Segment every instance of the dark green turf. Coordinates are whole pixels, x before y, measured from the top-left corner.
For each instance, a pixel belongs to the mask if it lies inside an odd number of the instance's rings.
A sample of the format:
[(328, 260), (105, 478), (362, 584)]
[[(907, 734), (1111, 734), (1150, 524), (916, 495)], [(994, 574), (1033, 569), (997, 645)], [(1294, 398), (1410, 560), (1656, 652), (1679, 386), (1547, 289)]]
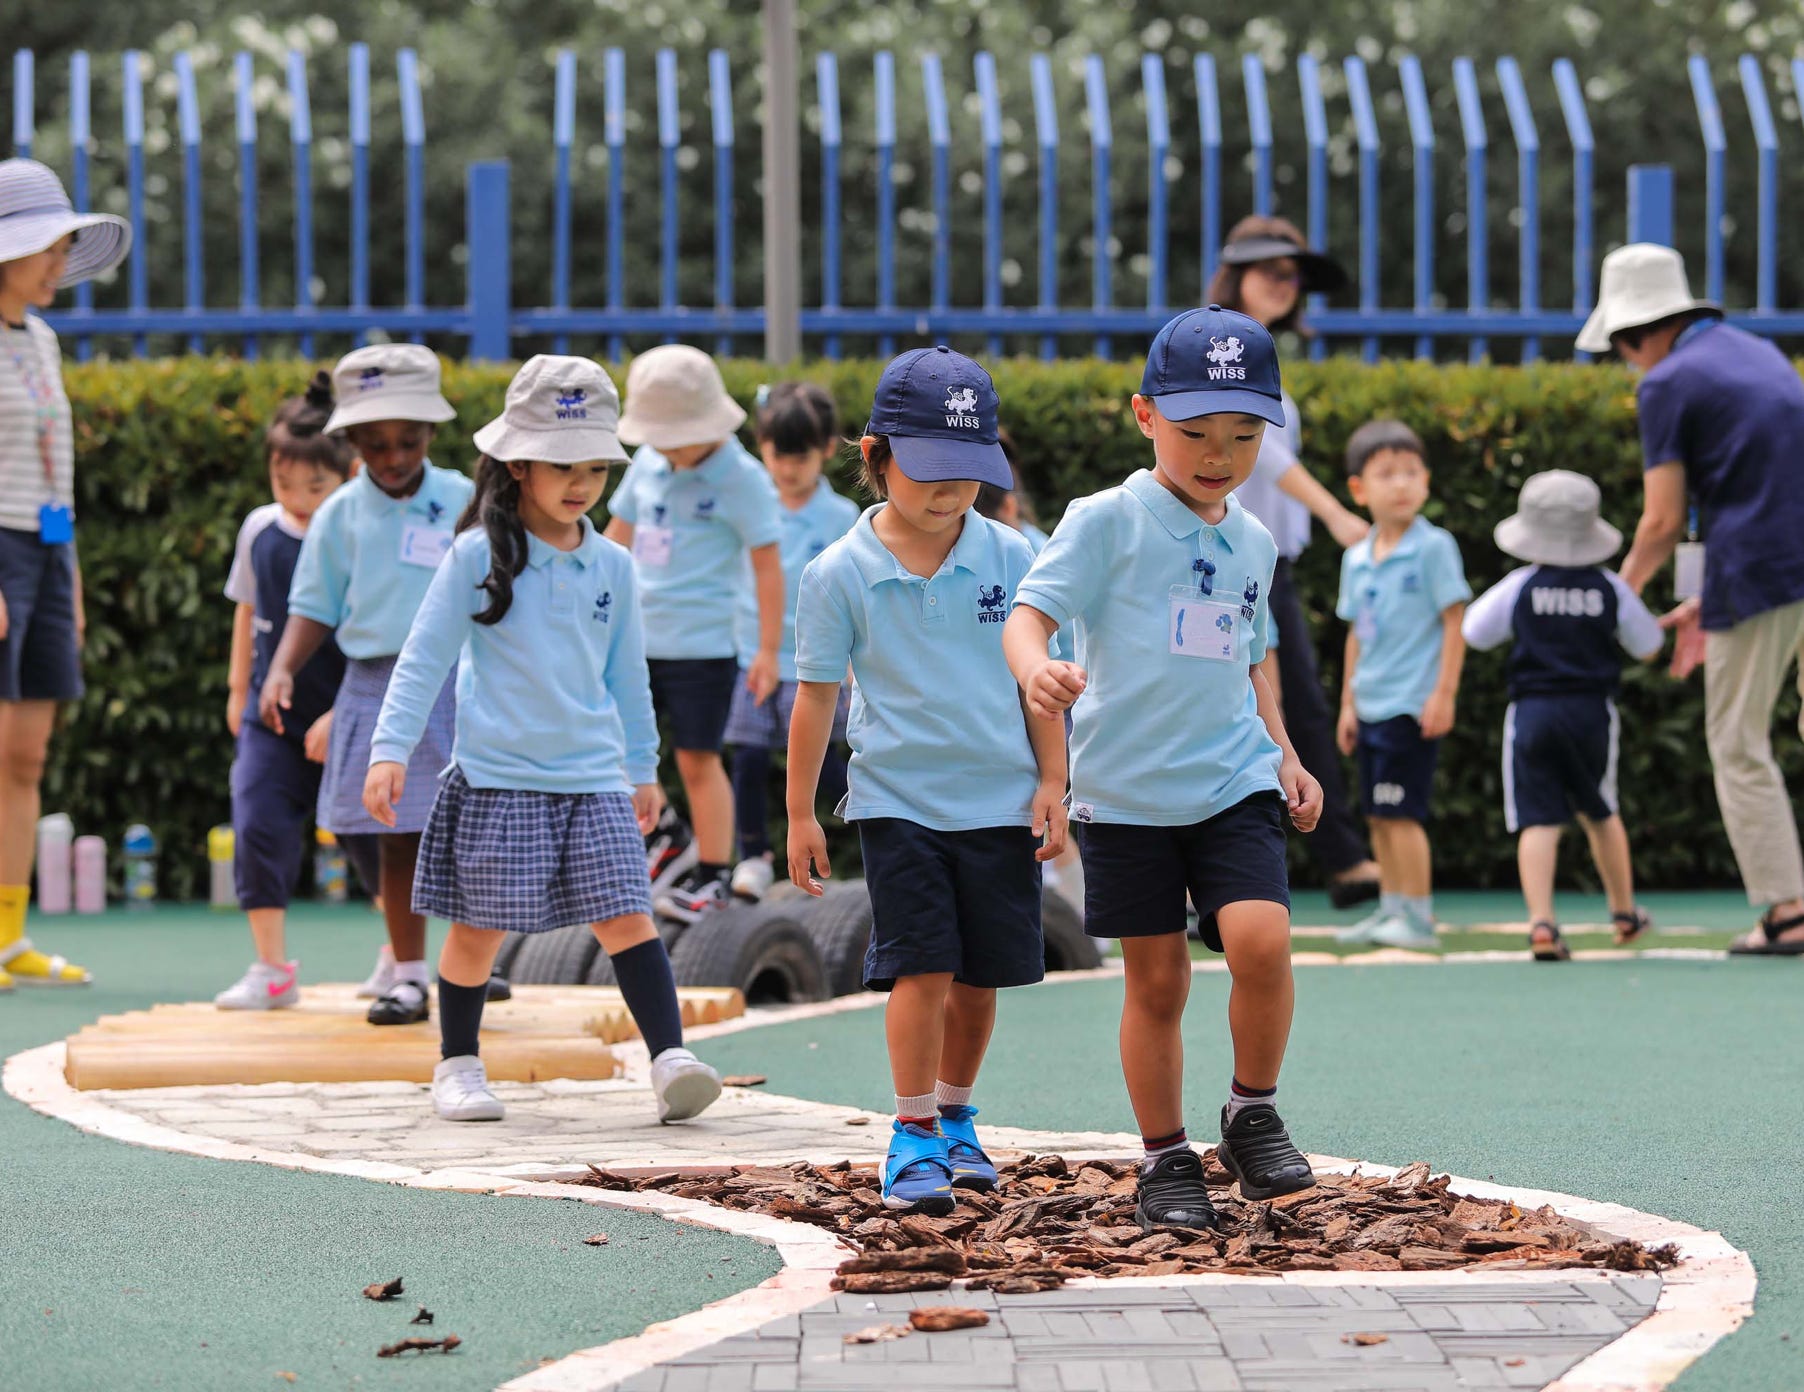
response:
[[(0, 1383), (7, 1392), (83, 1392), (137, 1387), (219, 1392), (286, 1388), (278, 1372), (295, 1373), (297, 1389), (432, 1388), (436, 1392), (480, 1392), (576, 1349), (624, 1337), (763, 1279), (777, 1269), (774, 1251), (749, 1241), (583, 1204), (417, 1192), (386, 1185), (175, 1156), (91, 1138), (6, 1098), (0, 1101)], [(35, 938), (95, 971), (99, 984), (79, 992), (17, 991), (0, 997), (0, 1052), (7, 1054), (64, 1036), (95, 1016), (166, 1000), (205, 998), (235, 979), (248, 959), (248, 935), (238, 917), (190, 910), (33, 924)], [(301, 910), (290, 943), (308, 979), (362, 979), (381, 932), (365, 909)], [(456, 1354), (377, 1360), (381, 1344), (428, 1332), (456, 1332), (466, 1342)], [(390, 1306), (363, 1300), (362, 1286), (400, 1275), (407, 1295)], [(438, 1316), (432, 1331), (406, 1324), (422, 1301)], [(584, 1247), (579, 1239), (599, 1229), (613, 1238), (606, 1247)]]

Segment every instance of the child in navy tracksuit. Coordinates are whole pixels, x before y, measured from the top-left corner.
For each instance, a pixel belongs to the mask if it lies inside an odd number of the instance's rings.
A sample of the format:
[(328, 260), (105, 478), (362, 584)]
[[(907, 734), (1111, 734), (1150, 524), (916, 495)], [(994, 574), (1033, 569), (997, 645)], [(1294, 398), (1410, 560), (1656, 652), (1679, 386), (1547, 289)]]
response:
[(657, 780), (657, 742), (633, 565), (625, 550), (598, 535), (586, 514), (600, 502), (611, 463), (620, 461), (617, 394), (606, 374), (587, 358), (538, 356), (526, 363), (509, 386), (504, 414), (474, 436), (481, 455), (475, 492), (408, 634), (385, 695), (373, 737), (363, 805), (374, 820), (389, 825), (411, 779), (407, 761), (428, 727), (437, 692), (462, 652), (454, 745), (422, 836), (412, 900), (415, 911), (451, 920), (438, 970), (442, 1059), (433, 1076), (434, 1109), (448, 1121), (490, 1120), (503, 1115), (477, 1052), (489, 974), (505, 931), (535, 933), (586, 922), (605, 951), (649, 1053), (660, 1121), (692, 1117), (719, 1096), (720, 1077), (683, 1047), (680, 1011), (667, 952), (652, 922), (642, 836), (655, 824), (663, 799)]
[(1559, 839), (1565, 824), (1577, 816), (1607, 892), (1618, 946), (1637, 940), (1652, 927), (1649, 915), (1635, 904), (1629, 842), (1617, 804), (1619, 718), (1613, 700), (1619, 681), (1622, 648), (1641, 661), (1656, 657), (1664, 644), (1659, 623), (1616, 573), (1602, 566), (1621, 547), (1620, 531), (1599, 518), (1599, 488), (1590, 478), (1558, 469), (1533, 476), (1522, 488), (1518, 512), (1495, 528), (1499, 549), (1529, 564), (1509, 574), (1470, 606), (1462, 623), (1466, 643), (1481, 651), (1512, 643), (1508, 667), (1510, 695), (1502, 745), (1506, 824), (1518, 837), (1519, 874), (1531, 922), (1530, 945), (1536, 960), (1557, 961), (1571, 957), (1554, 914), (1554, 881)]
[(305, 535), (317, 507), (349, 476), (353, 451), (343, 437), (324, 433), (334, 405), (329, 375), (320, 371), (304, 395), (281, 403), (266, 433), (266, 460), (274, 501), (252, 511), (241, 528), (225, 592), (236, 604), (230, 665), (227, 723), (237, 743), (231, 781), (237, 895), (248, 916), (258, 957), (241, 979), (214, 998), (219, 1008), (261, 1010), (289, 1007), (297, 1002), (296, 965), (285, 957), (285, 915), (304, 860), (303, 832), (317, 799), (333, 701), (343, 674), (344, 659), (329, 637), (297, 673), (284, 734), (263, 725), (257, 710), (261, 689), (287, 622), (289, 589)]

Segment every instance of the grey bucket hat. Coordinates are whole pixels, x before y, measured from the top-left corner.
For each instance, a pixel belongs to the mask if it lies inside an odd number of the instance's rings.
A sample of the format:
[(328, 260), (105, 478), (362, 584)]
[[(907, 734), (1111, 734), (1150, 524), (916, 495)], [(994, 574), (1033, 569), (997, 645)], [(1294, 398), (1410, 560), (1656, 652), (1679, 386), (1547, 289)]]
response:
[(111, 214), (76, 213), (57, 175), (48, 167), (32, 159), (15, 158), (0, 161), (0, 264), (44, 252), (68, 234), (75, 237), (59, 287), (69, 287), (109, 271), (123, 261), (130, 250), (132, 235), (129, 223)]
[(1599, 517), (1601, 499), (1598, 485), (1589, 477), (1567, 470), (1551, 470), (1534, 475), (1523, 484), (1516, 514), (1499, 523), (1493, 532), (1496, 545), (1508, 555), (1536, 564), (1578, 567), (1600, 564), (1615, 555), (1622, 545), (1622, 532)]

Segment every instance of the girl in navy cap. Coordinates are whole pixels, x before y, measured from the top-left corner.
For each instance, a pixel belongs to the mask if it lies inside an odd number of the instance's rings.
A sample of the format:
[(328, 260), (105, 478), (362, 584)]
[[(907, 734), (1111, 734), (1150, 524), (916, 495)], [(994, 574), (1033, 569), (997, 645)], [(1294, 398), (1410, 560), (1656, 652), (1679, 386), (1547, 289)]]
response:
[(1060, 725), (1027, 721), (1002, 650), (1001, 634), (1016, 586), (1029, 567), (1032, 550), (1018, 533), (971, 510), (981, 484), (1011, 487), (1010, 467), (997, 442), (997, 397), (989, 375), (972, 360), (942, 347), (905, 352), (886, 367), (861, 444), (864, 487), (881, 501), (804, 569), (796, 609), (796, 698), (788, 751), (789, 874), (795, 884), (817, 896), (831, 867), (814, 803), (841, 684), (849, 665), (855, 679), (848, 792), (839, 814), (858, 826), (874, 919), (864, 984), (891, 993), (885, 1019), (897, 1114), (882, 1178), (883, 1202), (893, 1210), (950, 1213), (957, 1188), (994, 1189), (998, 1175), (975, 1135), (972, 1093), (994, 1022), (996, 988), (1037, 982), (1043, 976), (1039, 862), (1056, 857), (1065, 842), (1065, 744)]

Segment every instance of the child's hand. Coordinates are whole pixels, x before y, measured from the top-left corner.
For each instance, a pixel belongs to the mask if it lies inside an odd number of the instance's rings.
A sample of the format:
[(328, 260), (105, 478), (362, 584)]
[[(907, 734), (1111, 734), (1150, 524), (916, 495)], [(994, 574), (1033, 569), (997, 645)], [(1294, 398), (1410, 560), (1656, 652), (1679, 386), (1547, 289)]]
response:
[(294, 682), (292, 674), (279, 666), (273, 665), (265, 679), (260, 692), (259, 715), (263, 725), (274, 733), (280, 735), (285, 732), (281, 713), (291, 707)]
[(660, 784), (654, 782), (635, 786), (632, 795), (632, 806), (640, 834), (649, 836), (656, 826), (666, 800)]
[(796, 886), (817, 897), (823, 893), (822, 879), (830, 877), (830, 869), (824, 833), (817, 819), (811, 817), (804, 819), (791, 818), (788, 835), (788, 862), (790, 879)]
[[(239, 689), (229, 691), (226, 712), (226, 722), (230, 733), (236, 739), (241, 731), (243, 712), (248, 700), (248, 691)], [(4, 638), (3, 625), (0, 625), (0, 641)]]
[(1032, 828), (1035, 838), (1043, 838), (1043, 844), (1036, 849), (1035, 860), (1042, 862), (1052, 861), (1065, 851), (1068, 833), (1068, 813), (1064, 803), (1065, 788), (1060, 784), (1042, 783), (1038, 786), (1032, 805)]
[(1688, 677), (1703, 663), (1705, 655), (1705, 641), (1700, 622), (1701, 599), (1694, 597), (1685, 600), (1659, 619), (1660, 628), (1675, 631), (1674, 651), (1669, 670), (1672, 677), (1682, 680)]
[(1028, 707), (1036, 715), (1045, 719), (1060, 719), (1087, 687), (1087, 673), (1075, 663), (1049, 659), (1034, 671), (1024, 689)]
[(1352, 756), (1357, 746), (1358, 734), (1358, 719), (1355, 711), (1351, 706), (1342, 707), (1337, 721), (1336, 734), (1337, 747), (1344, 756)]
[(1441, 739), (1450, 732), (1454, 724), (1455, 708), (1455, 698), (1453, 694), (1436, 691), (1430, 695), (1421, 712), (1420, 721), (1422, 737), (1427, 740)]
[(754, 700), (755, 705), (762, 706), (777, 688), (778, 680), (777, 659), (775, 653), (760, 650), (754, 658), (747, 671), (746, 680), (747, 688)]
[(305, 756), (309, 761), (321, 764), (325, 762), (328, 753), (333, 712), (329, 710), (313, 723), (306, 732), (303, 743)]
[(1314, 830), (1322, 813), (1323, 796), (1320, 784), (1294, 756), (1281, 763), (1280, 780), (1287, 802), (1292, 823), (1300, 831), (1306, 833)]
[(391, 761), (371, 763), (368, 771), (363, 796), (363, 803), (370, 816), (382, 825), (392, 828), (397, 824), (394, 805), (403, 795), (407, 771), (403, 764)]

